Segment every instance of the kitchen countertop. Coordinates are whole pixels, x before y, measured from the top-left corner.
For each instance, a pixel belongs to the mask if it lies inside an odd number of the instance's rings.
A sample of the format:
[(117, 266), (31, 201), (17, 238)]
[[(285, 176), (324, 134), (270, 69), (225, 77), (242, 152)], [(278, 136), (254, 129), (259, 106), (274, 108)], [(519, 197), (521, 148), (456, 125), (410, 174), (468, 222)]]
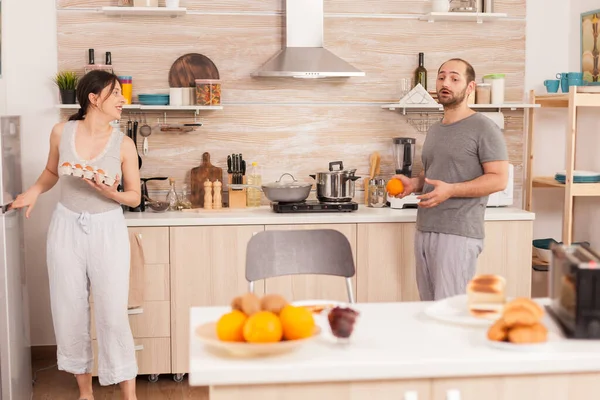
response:
[[(158, 226), (206, 226), (229, 225), (264, 225), (287, 224), (373, 223), (388, 222), (416, 222), (417, 209), (372, 208), (359, 204), (359, 210), (348, 212), (300, 213), (296, 214), (276, 213), (268, 206), (262, 206), (257, 208), (208, 210), (200, 209), (159, 213), (148, 211), (139, 213), (133, 212), (125, 212), (126, 226), (133, 227)], [(535, 220), (535, 214), (521, 209), (508, 207), (486, 207), (485, 221), (494, 221)]]
[[(323, 330), (321, 337), (309, 342), (294, 352), (272, 357), (252, 359), (241, 359), (220, 357), (206, 351), (203, 344), (195, 338), (194, 328), (204, 323), (215, 321), (231, 308), (225, 307), (192, 307), (190, 313), (190, 366), (189, 383), (194, 386), (293, 383), (304, 382), (351, 381), (488, 376), (588, 372), (600, 372), (600, 341), (564, 339), (553, 320), (546, 314), (542, 322), (549, 328), (549, 340), (541, 351), (521, 351), (493, 348), (486, 341), (487, 327), (470, 327), (438, 322), (425, 315), (424, 311), (432, 302), (400, 303), (366, 303), (353, 305), (361, 314), (357, 321), (351, 343), (346, 346), (332, 342), (325, 317), (317, 317)], [(547, 299), (537, 300), (547, 304)]]

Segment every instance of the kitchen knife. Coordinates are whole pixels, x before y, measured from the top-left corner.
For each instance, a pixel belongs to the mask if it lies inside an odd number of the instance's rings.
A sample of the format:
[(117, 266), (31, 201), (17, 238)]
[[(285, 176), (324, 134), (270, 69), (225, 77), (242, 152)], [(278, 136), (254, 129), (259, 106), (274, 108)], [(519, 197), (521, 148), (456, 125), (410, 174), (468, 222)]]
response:
[(231, 156), (232, 155), (228, 155), (227, 158), (227, 173), (230, 174), (232, 173)]

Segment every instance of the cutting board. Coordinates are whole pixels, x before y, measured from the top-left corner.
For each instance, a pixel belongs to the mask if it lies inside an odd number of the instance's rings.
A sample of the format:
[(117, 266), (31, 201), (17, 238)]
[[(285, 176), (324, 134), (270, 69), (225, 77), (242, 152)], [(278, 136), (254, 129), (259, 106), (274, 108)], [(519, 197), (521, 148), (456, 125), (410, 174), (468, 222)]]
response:
[(215, 64), (207, 57), (201, 54), (195, 53), (190, 53), (179, 57), (172, 65), (170, 69), (168, 79), (170, 88), (185, 87), (195, 87), (195, 79), (219, 79), (219, 72)]
[(223, 176), (222, 168), (212, 165), (210, 159), (210, 154), (206, 151), (202, 156), (202, 162), (199, 166), (192, 169), (191, 172), (191, 187), (190, 200), (194, 208), (204, 207), (204, 183), (207, 179), (214, 183), (217, 179), (222, 182)]

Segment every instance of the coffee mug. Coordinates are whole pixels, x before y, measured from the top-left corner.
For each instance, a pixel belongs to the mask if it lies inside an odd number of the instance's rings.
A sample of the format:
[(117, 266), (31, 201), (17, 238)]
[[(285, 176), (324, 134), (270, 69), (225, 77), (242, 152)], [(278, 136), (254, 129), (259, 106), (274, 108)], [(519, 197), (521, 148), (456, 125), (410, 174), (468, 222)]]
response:
[(560, 80), (560, 84), (562, 92), (564, 93), (568, 93), (569, 91), (568, 77), (568, 73), (557, 73), (556, 78)]
[(545, 80), (544, 83), (548, 93), (557, 93), (559, 88), (559, 85), (561, 81), (557, 79), (558, 80)]

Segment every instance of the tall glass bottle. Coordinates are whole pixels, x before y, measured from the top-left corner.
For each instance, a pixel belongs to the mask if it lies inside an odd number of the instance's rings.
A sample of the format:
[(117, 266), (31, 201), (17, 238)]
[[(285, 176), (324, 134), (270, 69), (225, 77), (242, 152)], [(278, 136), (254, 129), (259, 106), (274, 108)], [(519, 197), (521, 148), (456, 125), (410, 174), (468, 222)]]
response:
[(415, 71), (415, 75), (414, 84), (415, 86), (420, 83), (426, 91), (427, 89), (427, 71), (425, 67), (424, 66), (424, 53), (419, 53), (419, 64)]
[(178, 208), (179, 200), (178, 196), (176, 192), (175, 183), (175, 179), (173, 178), (169, 178), (170, 185), (170, 189), (166, 196), (166, 200), (169, 204), (168, 210), (171, 211), (176, 211)]

